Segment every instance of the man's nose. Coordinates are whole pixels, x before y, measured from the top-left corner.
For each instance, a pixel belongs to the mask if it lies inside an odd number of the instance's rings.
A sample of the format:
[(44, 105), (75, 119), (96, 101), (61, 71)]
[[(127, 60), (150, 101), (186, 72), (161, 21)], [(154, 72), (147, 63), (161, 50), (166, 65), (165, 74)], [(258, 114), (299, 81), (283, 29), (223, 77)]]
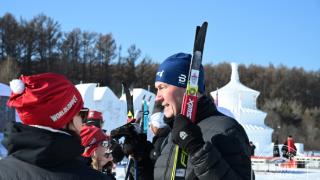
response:
[(163, 99), (163, 97), (161, 93), (157, 92), (156, 98), (155, 101), (157, 103), (161, 102)]

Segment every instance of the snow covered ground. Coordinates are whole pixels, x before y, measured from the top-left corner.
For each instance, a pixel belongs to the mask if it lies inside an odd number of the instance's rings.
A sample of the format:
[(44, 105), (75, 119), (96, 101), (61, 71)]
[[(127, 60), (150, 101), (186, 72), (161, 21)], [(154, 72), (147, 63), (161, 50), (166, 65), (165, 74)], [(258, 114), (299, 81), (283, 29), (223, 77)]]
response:
[(292, 171), (276, 172), (255, 172), (256, 180), (320, 180), (320, 169), (304, 169), (300, 170), (294, 169)]
[[(279, 164), (280, 163), (281, 163), (279, 160), (279, 163), (275, 163), (277, 162), (266, 164), (268, 163), (257, 164), (253, 164), (252, 168), (253, 168), (255, 172), (256, 178), (258, 180), (262, 179), (263, 180), (283, 180), (287, 179), (294, 180), (301, 180), (299, 179), (308, 180), (320, 180), (320, 169), (317, 161), (313, 161), (313, 165), (310, 160), (307, 164), (306, 163), (305, 168), (288, 168)], [(311, 168), (313, 167), (317, 167), (319, 168)]]
[[(255, 179), (258, 180), (320, 180), (320, 169), (286, 169), (288, 170), (283, 170), (275, 172), (255, 172)], [(125, 171), (124, 166), (121, 166), (117, 167), (116, 175), (117, 180), (124, 180), (125, 176)]]

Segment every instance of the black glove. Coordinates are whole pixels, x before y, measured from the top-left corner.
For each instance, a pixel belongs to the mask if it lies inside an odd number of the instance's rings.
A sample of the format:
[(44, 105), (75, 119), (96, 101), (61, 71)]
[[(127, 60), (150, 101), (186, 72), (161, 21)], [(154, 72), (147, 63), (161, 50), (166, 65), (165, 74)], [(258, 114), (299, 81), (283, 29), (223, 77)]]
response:
[(192, 154), (202, 147), (204, 145), (204, 141), (202, 137), (202, 134), (200, 129), (197, 125), (192, 123), (190, 119), (180, 114), (175, 117), (175, 119), (173, 124), (172, 133), (172, 138), (173, 142), (183, 149), (189, 154)]
[(136, 123), (128, 123), (111, 131), (111, 138), (119, 139), (123, 137), (125, 137), (124, 143), (123, 146), (123, 153), (126, 155), (131, 155), (135, 157), (142, 157), (148, 150), (148, 145), (147, 138), (146, 134), (142, 133), (140, 126)]
[(110, 134), (111, 138), (114, 139), (119, 139), (123, 137), (128, 138), (128, 137), (131, 138), (135, 137), (137, 134), (141, 133), (141, 127), (140, 129), (139, 124), (133, 123), (128, 123), (124, 125), (112, 130)]
[(141, 133), (143, 134), (138, 134), (134, 137), (130, 138), (125, 138), (125, 140), (123, 146), (123, 152), (127, 155), (131, 155), (135, 157), (142, 157), (145, 152), (147, 145), (147, 138), (146, 134)]
[(114, 141), (110, 143), (112, 144), (111, 145), (110, 148), (113, 159), (114, 164), (115, 163), (119, 163), (118, 162), (122, 161), (123, 157), (124, 157), (124, 153), (122, 149), (122, 147), (118, 142)]

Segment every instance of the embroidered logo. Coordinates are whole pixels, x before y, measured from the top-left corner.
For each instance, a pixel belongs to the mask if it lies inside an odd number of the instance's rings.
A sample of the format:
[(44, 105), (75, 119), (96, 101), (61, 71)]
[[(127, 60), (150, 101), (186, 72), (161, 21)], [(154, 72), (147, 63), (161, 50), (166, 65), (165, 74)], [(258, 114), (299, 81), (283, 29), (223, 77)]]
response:
[(182, 140), (185, 140), (187, 138), (188, 134), (185, 132), (184, 131), (180, 131), (179, 135)]
[(164, 70), (157, 72), (157, 74), (155, 74), (161, 78), (163, 74)]
[(94, 112), (93, 111), (89, 111), (88, 116), (92, 117), (93, 115), (94, 117)]
[(56, 121), (58, 120), (64, 115), (75, 105), (78, 100), (76, 96), (74, 95), (73, 97), (67, 105), (61, 110), (55, 114), (50, 116), (50, 118), (53, 120), (51, 121)]
[(187, 77), (186, 75), (182, 74), (180, 74), (178, 78), (178, 83), (181, 84), (185, 85)]
[(185, 177), (186, 170), (184, 169), (177, 169), (176, 172), (176, 177)]

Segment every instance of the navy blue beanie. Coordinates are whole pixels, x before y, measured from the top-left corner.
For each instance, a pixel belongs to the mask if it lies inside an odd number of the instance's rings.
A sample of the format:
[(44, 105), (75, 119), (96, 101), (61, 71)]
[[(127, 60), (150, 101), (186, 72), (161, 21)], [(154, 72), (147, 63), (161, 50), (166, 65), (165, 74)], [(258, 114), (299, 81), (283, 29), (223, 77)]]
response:
[[(162, 82), (179, 87), (186, 88), (187, 86), (187, 82), (188, 78), (191, 59), (191, 55), (190, 54), (182, 53), (178, 53), (169, 57), (160, 65), (156, 74), (156, 81)], [(204, 78), (204, 70), (202, 65), (201, 64), (198, 85), (198, 90), (200, 93), (204, 93), (205, 89)]]

